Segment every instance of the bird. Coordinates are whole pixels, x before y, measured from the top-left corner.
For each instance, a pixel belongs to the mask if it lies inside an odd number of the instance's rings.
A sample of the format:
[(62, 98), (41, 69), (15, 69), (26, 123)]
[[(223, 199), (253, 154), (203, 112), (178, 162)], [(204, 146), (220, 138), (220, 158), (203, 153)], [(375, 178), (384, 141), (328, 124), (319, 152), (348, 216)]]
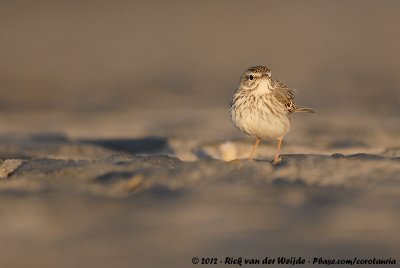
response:
[(298, 112), (316, 113), (313, 109), (299, 106), (295, 103), (293, 90), (280, 81), (273, 78), (270, 69), (265, 66), (256, 66), (246, 69), (242, 75), (238, 86), (231, 100), (230, 105), (231, 120), (236, 127), (247, 135), (257, 138), (248, 159), (253, 160), (256, 149), (261, 140), (266, 139), (278, 139), (277, 149), (273, 161), (274, 165), (278, 164), (283, 137), (287, 134), (291, 125), (291, 114)]

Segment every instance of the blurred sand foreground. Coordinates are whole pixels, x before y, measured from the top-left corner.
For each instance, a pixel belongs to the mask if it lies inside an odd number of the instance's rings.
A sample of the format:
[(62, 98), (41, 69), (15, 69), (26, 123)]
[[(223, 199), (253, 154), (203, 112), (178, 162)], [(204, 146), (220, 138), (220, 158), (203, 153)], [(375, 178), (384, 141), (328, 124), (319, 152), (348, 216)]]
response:
[[(10, 1), (2, 4), (0, 11), (0, 187), (0, 267), (193, 267), (192, 258), (259, 258), (272, 257), (335, 258), (393, 258), (400, 262), (400, 111), (399, 44), (400, 32), (399, 1), (353, 1), (203, 1), (196, 3), (181, 1), (156, 2), (64, 1)], [(229, 114), (229, 101), (241, 73), (245, 68), (256, 64), (268, 65), (276, 77), (296, 89), (298, 103), (317, 109), (316, 115), (294, 114), (292, 131), (284, 138), (281, 163), (274, 167), (270, 161), (275, 150), (275, 141), (262, 141), (254, 161), (246, 160), (254, 140), (246, 137), (231, 125)]]
[[(221, 159), (246, 158), (254, 140), (247, 139), (209, 139), (210, 125), (188, 130), (193, 136), (156, 136), (141, 138), (72, 138), (62, 134), (8, 135), (1, 137), (0, 196), (0, 234), (2, 247), (0, 261), (6, 267), (124, 267), (190, 267), (193, 256), (222, 258), (226, 256), (263, 258), (284, 256), (354, 258), (354, 256), (368, 258), (395, 258), (399, 256), (400, 240), (399, 226), (400, 184), (400, 148), (395, 146), (400, 134), (399, 124), (388, 124), (387, 131), (368, 131), (354, 124), (334, 128), (317, 124), (310, 119), (297, 117), (297, 122), (284, 144), (282, 162), (276, 167), (270, 163), (276, 145), (268, 140), (260, 146), (256, 161), (236, 160), (226, 162)], [(205, 129), (203, 139), (195, 138), (200, 129)]]

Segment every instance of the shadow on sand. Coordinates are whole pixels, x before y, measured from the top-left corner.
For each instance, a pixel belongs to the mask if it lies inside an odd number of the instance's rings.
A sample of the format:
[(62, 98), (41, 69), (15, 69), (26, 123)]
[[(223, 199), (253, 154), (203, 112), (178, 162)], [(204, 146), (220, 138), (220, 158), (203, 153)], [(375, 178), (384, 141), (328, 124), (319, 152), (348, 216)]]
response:
[(99, 146), (111, 150), (126, 153), (132, 154), (136, 154), (145, 153), (145, 154), (164, 153), (173, 154), (172, 149), (168, 145), (168, 141), (166, 138), (154, 137), (147, 137), (140, 139), (115, 139), (93, 140), (79, 140), (79, 143), (85, 144), (89, 144)]

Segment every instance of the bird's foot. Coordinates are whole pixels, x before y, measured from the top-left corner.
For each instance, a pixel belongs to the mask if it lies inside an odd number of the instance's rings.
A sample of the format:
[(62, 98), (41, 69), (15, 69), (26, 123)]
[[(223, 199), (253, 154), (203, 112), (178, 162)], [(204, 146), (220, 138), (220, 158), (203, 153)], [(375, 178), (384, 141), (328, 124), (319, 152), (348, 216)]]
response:
[(282, 160), (280, 155), (279, 157), (275, 158), (272, 163), (274, 164), (272, 165), (276, 165), (280, 163), (281, 163)]

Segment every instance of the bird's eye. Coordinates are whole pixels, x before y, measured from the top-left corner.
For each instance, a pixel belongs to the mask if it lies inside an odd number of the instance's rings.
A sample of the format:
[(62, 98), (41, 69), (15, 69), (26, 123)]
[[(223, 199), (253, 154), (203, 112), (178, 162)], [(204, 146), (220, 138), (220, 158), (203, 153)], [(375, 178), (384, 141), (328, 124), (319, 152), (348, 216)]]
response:
[(249, 78), (249, 80), (253, 80), (254, 79), (253, 75), (250, 75)]

